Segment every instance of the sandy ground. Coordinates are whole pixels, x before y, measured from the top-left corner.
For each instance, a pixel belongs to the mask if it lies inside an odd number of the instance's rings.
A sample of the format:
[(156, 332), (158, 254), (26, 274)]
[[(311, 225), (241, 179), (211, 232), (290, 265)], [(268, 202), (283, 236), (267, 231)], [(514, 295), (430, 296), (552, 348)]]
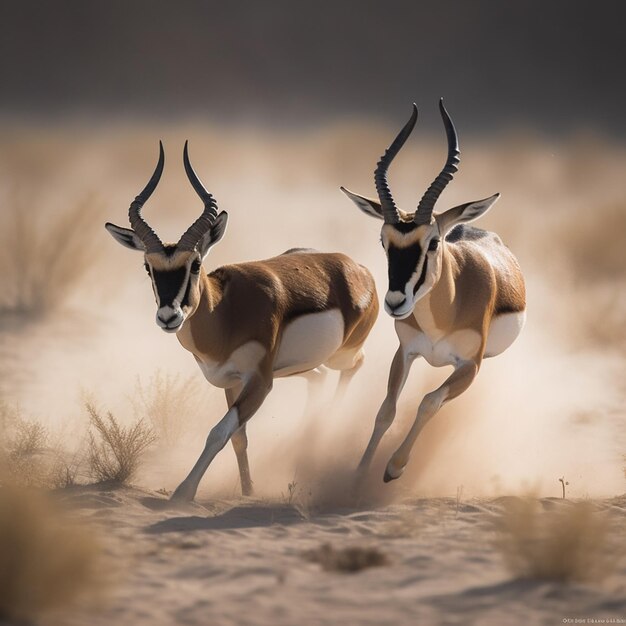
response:
[[(625, 413), (624, 248), (604, 231), (622, 232), (624, 148), (589, 141), (546, 147), (516, 136), (491, 145), (469, 144), (459, 180), (446, 191), (445, 207), (500, 191), (504, 200), (478, 225), (498, 232), (517, 254), (528, 281), (529, 318), (522, 337), (504, 354), (486, 362), (471, 389), (441, 411), (420, 436), (403, 480), (384, 486), (380, 481), (384, 464), (406, 433), (420, 399), (449, 374), (417, 362), (400, 401), (397, 419), (383, 441), (373, 468), (374, 497), (366, 506), (341, 508), (350, 500), (349, 477), (366, 445), (397, 341), (391, 322), (382, 314), (366, 344), (366, 361), (351, 387), (344, 407), (307, 418), (303, 411), (307, 393), (302, 380), (280, 381), (249, 425), (250, 461), (260, 499), (240, 499), (233, 451), (220, 453), (203, 480), (198, 503), (182, 510), (169, 508), (157, 491), (80, 486), (61, 494), (77, 516), (94, 522), (108, 558), (101, 568), (114, 580), (97, 605), (42, 621), (43, 626), (198, 624), (560, 624), (575, 619), (626, 620), (626, 566), (599, 583), (567, 584), (515, 581), (494, 546), (496, 520), (508, 496), (534, 491), (545, 507), (561, 507), (559, 477), (567, 477), (569, 499), (593, 499), (623, 530), (626, 507), (624, 492)], [(85, 396), (126, 423), (137, 416), (137, 381), (146, 385), (157, 372), (192, 380), (194, 393), (176, 398), (175, 424), (183, 431), (183, 439), (148, 451), (135, 482), (144, 489), (175, 489), (197, 455), (209, 429), (225, 412), (224, 393), (205, 384), (192, 358), (154, 324), (154, 301), (140, 258), (117, 248), (101, 225), (106, 219), (125, 224), (127, 207), (151, 167), (157, 136), (170, 148), (167, 174), (145, 213), (165, 239), (175, 239), (199, 212), (198, 202), (175, 158), (186, 137), (194, 137), (194, 163), (230, 215), (229, 232), (205, 262), (207, 271), (226, 263), (269, 257), (295, 245), (343, 251), (373, 270), (381, 296), (387, 287), (385, 259), (378, 244), (379, 224), (361, 216), (337, 190), (341, 183), (363, 193), (372, 193), (371, 171), (390, 130), (331, 129), (317, 136), (275, 139), (261, 134), (177, 127), (163, 134), (152, 130), (49, 136), (47, 153), (40, 134), (6, 136), (0, 191), (37, 188), (25, 207), (45, 191), (36, 231), (46, 233), (47, 221), (75, 205), (87, 191), (99, 190), (100, 214), (94, 201), (90, 242), (100, 257), (57, 313), (33, 324), (5, 315), (0, 321), (0, 399), (44, 424), (68, 453), (84, 454), (86, 442)], [(438, 143), (409, 147), (393, 171), (397, 198), (407, 207), (430, 181), (430, 163), (444, 148)], [(325, 570), (304, 554), (324, 545), (378, 549), (388, 563), (352, 574)], [(309, 501), (288, 502), (288, 484), (318, 490)], [(324, 388), (323, 403), (330, 404), (335, 382), (332, 374)], [(6, 290), (16, 281), (1, 273)], [(93, 478), (79, 473), (79, 483)]]
[[(114, 489), (91, 486), (72, 489), (62, 496), (80, 516), (96, 524), (115, 580), (96, 607), (83, 608), (49, 621), (60, 626), (120, 624), (147, 625), (255, 624), (264, 625), (323, 624), (516, 624), (551, 625), (577, 619), (626, 620), (626, 563), (601, 583), (569, 584), (513, 580), (495, 546), (494, 522), (507, 498), (464, 501), (451, 498), (414, 499), (381, 508), (354, 508), (308, 511), (287, 502), (249, 499), (202, 501), (173, 510), (163, 496), (132, 488)], [(326, 543), (339, 550), (348, 547), (374, 548), (385, 556), (388, 563), (353, 573), (327, 571), (307, 558), (307, 551), (316, 550)], [(626, 521), (626, 497), (596, 502), (620, 526)], [(544, 509), (571, 506), (570, 502), (547, 498), (540, 500)]]

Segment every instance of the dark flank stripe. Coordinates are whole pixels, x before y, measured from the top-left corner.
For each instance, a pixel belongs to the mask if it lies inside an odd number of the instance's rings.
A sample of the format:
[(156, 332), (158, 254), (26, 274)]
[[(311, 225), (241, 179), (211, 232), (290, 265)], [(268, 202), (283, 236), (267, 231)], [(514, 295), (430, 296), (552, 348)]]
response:
[(404, 248), (398, 248), (391, 245), (388, 250), (388, 260), (389, 290), (403, 292), (412, 275), (416, 270), (422, 254), (420, 243), (416, 243), (411, 246)]
[(496, 308), (494, 312), (494, 316), (497, 316), (510, 313), (517, 313), (521, 312), (525, 310), (525, 305), (521, 302), (518, 304), (504, 304)]
[(185, 267), (168, 271), (153, 271), (153, 275), (160, 306), (171, 305), (174, 299), (181, 290), (187, 272)]

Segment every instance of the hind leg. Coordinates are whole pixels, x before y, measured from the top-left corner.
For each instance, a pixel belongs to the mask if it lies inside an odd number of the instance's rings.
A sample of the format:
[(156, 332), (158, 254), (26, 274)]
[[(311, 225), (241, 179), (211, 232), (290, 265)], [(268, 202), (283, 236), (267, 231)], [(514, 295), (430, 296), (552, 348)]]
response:
[(307, 380), (307, 398), (304, 413), (305, 419), (319, 412), (321, 405), (321, 395), (324, 383), (327, 376), (327, 369), (320, 367), (300, 373), (297, 375)]
[[(239, 470), (242, 496), (251, 496), (253, 491), (247, 452), (248, 441), (246, 431), (246, 422), (234, 432), (231, 438), (231, 442), (236, 455)], [(224, 390), (229, 410), (241, 392), (241, 385)]]
[(333, 400), (333, 404), (338, 405), (342, 403), (350, 383), (355, 374), (360, 370), (364, 362), (364, 352), (361, 348), (356, 354), (353, 360), (352, 366), (346, 369), (341, 370), (338, 383)]

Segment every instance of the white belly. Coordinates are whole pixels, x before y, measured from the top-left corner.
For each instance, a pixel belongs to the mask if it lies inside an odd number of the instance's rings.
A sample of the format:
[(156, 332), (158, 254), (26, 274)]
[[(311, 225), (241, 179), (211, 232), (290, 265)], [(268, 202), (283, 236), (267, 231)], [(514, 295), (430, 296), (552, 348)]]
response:
[(523, 328), (526, 317), (526, 311), (503, 314), (493, 319), (491, 323), (484, 357), (490, 357), (495, 356), (506, 350), (514, 341), (518, 336)]
[(460, 361), (473, 359), (479, 350), (481, 343), (481, 335), (476, 331), (469, 329), (459, 330), (435, 339), (425, 333), (405, 324), (398, 323), (395, 328), (405, 353), (415, 356), (421, 356), (430, 364), (435, 367), (454, 365)]
[[(274, 377), (286, 376), (316, 368), (330, 359), (339, 349), (343, 343), (344, 327), (343, 317), (337, 309), (308, 315), (297, 318), (285, 327), (273, 366)], [(223, 388), (229, 388), (244, 380), (257, 369), (261, 360), (266, 354), (266, 348), (258, 342), (252, 341), (238, 347), (224, 362), (216, 362), (206, 358), (195, 357), (205, 377), (213, 385)], [(350, 352), (349, 357), (353, 360), (354, 354)]]
[(327, 361), (343, 345), (344, 335), (344, 324), (343, 317), (339, 310), (335, 309), (328, 311), (304, 315), (290, 322), (283, 331), (274, 365), (275, 376), (285, 376), (317, 367)]
[(266, 350), (259, 342), (251, 341), (239, 347), (230, 355), (228, 359), (222, 362), (217, 362), (196, 357), (198, 363), (206, 379), (212, 384), (218, 387), (227, 388), (234, 386), (258, 368), (259, 363), (266, 353)]

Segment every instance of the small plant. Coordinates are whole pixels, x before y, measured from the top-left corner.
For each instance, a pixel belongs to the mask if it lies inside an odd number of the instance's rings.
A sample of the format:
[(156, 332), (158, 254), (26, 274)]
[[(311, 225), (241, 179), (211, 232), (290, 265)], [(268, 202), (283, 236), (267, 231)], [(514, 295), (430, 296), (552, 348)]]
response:
[(579, 502), (544, 511), (540, 511), (540, 502), (533, 497), (517, 498), (508, 504), (496, 524), (498, 532), (497, 544), (508, 567), (514, 575), (520, 578), (538, 580), (575, 581), (598, 580), (607, 575), (615, 564), (615, 551), (610, 548), (610, 526), (607, 516), (594, 509), (592, 502)]
[(564, 477), (562, 477), (558, 479), (562, 486), (562, 499), (566, 499), (565, 498), (566, 485), (569, 486), (569, 482), (567, 481), (565, 481)]
[(0, 463), (4, 480), (17, 485), (33, 487), (50, 487), (50, 478), (51, 460), (49, 452), (49, 434), (43, 425), (37, 421), (24, 419), (17, 409), (10, 411), (3, 411), (1, 436), (0, 441)]
[(459, 485), (461, 486), (457, 486), (456, 495), (456, 515), (458, 516), (460, 506), (463, 492), (463, 485)]
[(131, 480), (137, 471), (142, 453), (156, 441), (156, 435), (151, 427), (146, 426), (142, 419), (127, 427), (122, 426), (109, 411), (104, 418), (91, 403), (87, 403), (86, 407), (92, 429), (89, 434), (89, 465), (92, 476), (99, 482), (112, 482), (123, 484)]
[(345, 573), (355, 573), (371, 567), (377, 567), (389, 564), (387, 556), (376, 548), (372, 547), (353, 546), (339, 549), (335, 548), (330, 544), (326, 543), (316, 549), (305, 552), (305, 558), (310, 561), (320, 564), (324, 570)]
[(288, 483), (287, 488), (287, 495), (283, 497), (285, 497), (285, 499), (290, 506), (293, 502), (297, 492), (297, 483), (295, 480)]

